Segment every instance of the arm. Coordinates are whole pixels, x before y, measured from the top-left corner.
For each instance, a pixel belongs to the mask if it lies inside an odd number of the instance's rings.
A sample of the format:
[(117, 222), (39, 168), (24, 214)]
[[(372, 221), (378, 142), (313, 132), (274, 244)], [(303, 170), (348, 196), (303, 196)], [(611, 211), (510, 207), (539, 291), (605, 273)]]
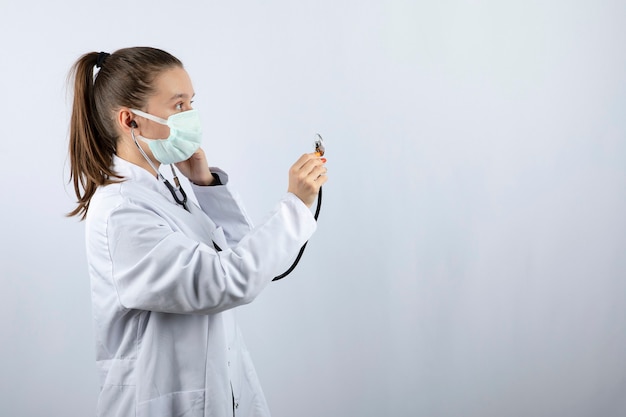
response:
[(234, 192), (228, 184), (228, 175), (224, 172), (217, 168), (211, 168), (211, 172), (219, 176), (220, 185), (204, 186), (199, 186), (192, 183), (192, 188), (202, 210), (208, 215), (215, 224), (224, 228), (224, 234), (229, 246), (234, 246), (252, 229), (253, 225), (245, 210), (238, 194)]
[(314, 232), (316, 225), (308, 208), (294, 195), (288, 193), (265, 222), (243, 236), (237, 245), (218, 253), (211, 246), (190, 239), (181, 233), (173, 231), (161, 218), (151, 211), (129, 204), (125, 204), (115, 209), (109, 218), (107, 231), (112, 268), (112, 279), (117, 290), (120, 303), (126, 308), (177, 313), (192, 313), (207, 314), (221, 311), (251, 302), (271, 280), (295, 255), (300, 247)]

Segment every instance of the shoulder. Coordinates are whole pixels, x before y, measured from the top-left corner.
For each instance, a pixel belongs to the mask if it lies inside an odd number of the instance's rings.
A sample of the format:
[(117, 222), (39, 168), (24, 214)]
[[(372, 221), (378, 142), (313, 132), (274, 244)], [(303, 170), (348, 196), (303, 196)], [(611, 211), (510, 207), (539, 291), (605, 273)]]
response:
[(123, 203), (128, 198), (125, 197), (127, 185), (123, 179), (122, 181), (99, 187), (94, 194), (90, 202), (87, 218), (91, 218), (100, 217), (104, 214), (111, 211), (116, 207)]
[(106, 234), (108, 220), (113, 212), (124, 204), (127, 200), (124, 196), (122, 190), (124, 186), (122, 182), (99, 187), (91, 198), (85, 221), (87, 239), (89, 240), (96, 235)]
[(99, 187), (92, 197), (87, 214), (86, 223), (87, 229), (94, 226), (106, 224), (108, 220), (114, 213), (127, 207), (147, 205), (138, 203), (145, 199), (144, 195), (146, 191), (132, 180), (122, 180), (122, 181)]

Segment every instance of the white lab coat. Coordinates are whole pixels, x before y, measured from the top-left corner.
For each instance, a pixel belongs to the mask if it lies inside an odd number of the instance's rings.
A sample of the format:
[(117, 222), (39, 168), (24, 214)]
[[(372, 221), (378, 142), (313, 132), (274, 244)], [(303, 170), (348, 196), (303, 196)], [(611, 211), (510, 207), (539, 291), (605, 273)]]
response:
[[(224, 186), (192, 187), (200, 206), (190, 202), (190, 213), (177, 205), (165, 185), (147, 171), (115, 156), (113, 169), (125, 178), (124, 182), (99, 188), (91, 200), (86, 221), (86, 237), (96, 341), (96, 353), (101, 385), (98, 407), (98, 416), (174, 417), (225, 417), (233, 415), (233, 400), (236, 416), (269, 416), (269, 411), (249, 355), (233, 317), (231, 308), (251, 302), (272, 279), (287, 268), (301, 246), (314, 232), (316, 224), (310, 211), (295, 195), (288, 193), (264, 222), (253, 229), (238, 199), (227, 184), (227, 174), (215, 169)], [(214, 250), (213, 241), (222, 248), (221, 253)]]

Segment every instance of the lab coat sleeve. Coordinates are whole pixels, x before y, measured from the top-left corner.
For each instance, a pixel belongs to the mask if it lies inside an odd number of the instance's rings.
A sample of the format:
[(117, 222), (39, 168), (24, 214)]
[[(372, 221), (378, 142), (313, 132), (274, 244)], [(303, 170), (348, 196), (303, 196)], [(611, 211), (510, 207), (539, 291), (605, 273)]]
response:
[(154, 212), (126, 201), (112, 211), (108, 221), (107, 230), (110, 256), (112, 264), (112, 278), (120, 303), (124, 308), (176, 313), (194, 313), (205, 314), (214, 313), (248, 303), (254, 299), (261, 291), (290, 261), (315, 230), (316, 224), (309, 209), (294, 194), (287, 194), (265, 221), (244, 235), (235, 246), (216, 253), (214, 248), (204, 243), (192, 240), (182, 233), (174, 231)]
[(232, 190), (228, 183), (228, 175), (223, 171), (218, 168), (211, 167), (211, 171), (219, 176), (222, 185), (212, 186), (200, 186), (192, 184), (193, 191), (201, 208), (211, 219), (218, 226), (222, 226), (226, 240), (229, 246), (235, 245), (254, 227), (245, 210), (238, 194)]

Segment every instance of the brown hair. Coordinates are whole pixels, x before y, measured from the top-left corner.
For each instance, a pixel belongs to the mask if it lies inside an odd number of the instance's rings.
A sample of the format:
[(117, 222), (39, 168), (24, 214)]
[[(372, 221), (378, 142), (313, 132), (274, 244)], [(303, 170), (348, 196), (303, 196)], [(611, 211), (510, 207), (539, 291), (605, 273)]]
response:
[[(181, 61), (165, 51), (148, 47), (123, 48), (110, 55), (91, 51), (79, 58), (70, 71), (69, 80), (74, 82), (72, 111), (70, 125), (69, 149), (70, 163), (70, 179), (73, 183), (78, 205), (68, 216), (80, 215), (82, 220), (86, 216), (90, 201), (98, 186), (114, 183), (121, 179), (111, 170), (112, 159), (115, 152), (119, 136), (114, 113), (121, 107), (142, 109), (150, 95), (154, 93), (153, 81), (165, 70), (178, 66), (182, 67)], [(93, 72), (96, 65), (100, 68), (98, 72)]]

